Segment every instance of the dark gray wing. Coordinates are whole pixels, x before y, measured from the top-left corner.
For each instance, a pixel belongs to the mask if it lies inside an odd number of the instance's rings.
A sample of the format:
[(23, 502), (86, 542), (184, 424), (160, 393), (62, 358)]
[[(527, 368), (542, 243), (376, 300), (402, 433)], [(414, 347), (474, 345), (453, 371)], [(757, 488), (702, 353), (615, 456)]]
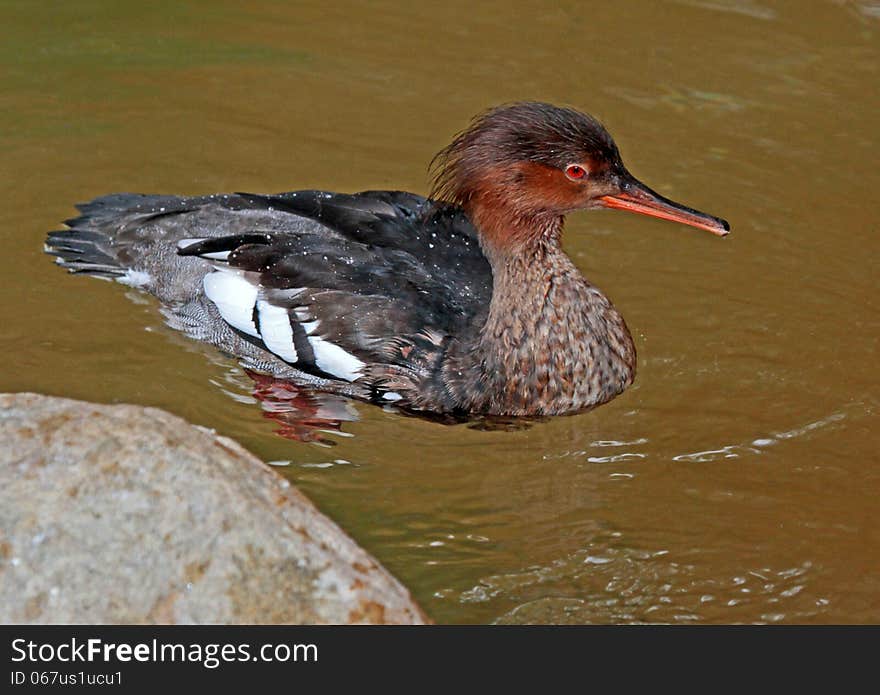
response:
[(178, 253), (214, 260), (216, 270), (204, 279), (205, 292), (231, 326), (302, 371), (353, 381), (368, 371), (369, 365), (408, 363), (430, 348), (436, 353), (448, 336), (461, 336), (478, 329), (484, 320), (492, 289), (491, 270), (479, 247), (475, 231), (459, 208), (435, 205), (431, 200), (403, 192), (375, 191), (349, 195), (312, 191), (301, 191), (271, 196), (238, 193), (227, 200), (231, 209), (260, 209), (312, 219), (320, 225), (299, 225), (289, 231), (250, 229), (233, 235), (186, 241)]

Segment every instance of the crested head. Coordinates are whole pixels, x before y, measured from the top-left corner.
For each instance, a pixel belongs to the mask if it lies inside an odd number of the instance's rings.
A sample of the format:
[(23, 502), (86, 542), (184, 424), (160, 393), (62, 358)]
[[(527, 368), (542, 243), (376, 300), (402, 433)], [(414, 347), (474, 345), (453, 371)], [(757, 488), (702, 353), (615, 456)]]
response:
[(672, 202), (655, 193), (635, 179), (624, 167), (617, 147), (608, 131), (593, 117), (575, 110), (538, 102), (519, 102), (493, 108), (479, 115), (445, 148), (437, 154), (431, 164), (433, 176), (432, 198), (462, 206), (480, 230), (484, 240), (491, 239), (494, 246), (511, 246), (517, 242), (549, 235), (558, 238), (564, 215), (575, 210), (605, 207), (623, 209), (690, 224), (723, 236), (729, 229), (726, 222)]
[[(448, 146), (438, 153), (432, 162), (434, 184), (431, 196), (469, 208), (478, 196), (499, 192), (522, 213), (547, 211), (557, 214), (579, 207), (572, 196), (559, 195), (568, 188), (565, 175), (566, 167), (581, 166), (588, 174), (619, 165), (620, 157), (617, 147), (607, 130), (593, 117), (575, 110), (538, 102), (519, 102), (493, 108), (479, 115)], [(563, 189), (538, 201), (529, 192), (554, 193), (550, 188), (555, 184)], [(578, 191), (577, 186), (572, 186), (569, 192)]]

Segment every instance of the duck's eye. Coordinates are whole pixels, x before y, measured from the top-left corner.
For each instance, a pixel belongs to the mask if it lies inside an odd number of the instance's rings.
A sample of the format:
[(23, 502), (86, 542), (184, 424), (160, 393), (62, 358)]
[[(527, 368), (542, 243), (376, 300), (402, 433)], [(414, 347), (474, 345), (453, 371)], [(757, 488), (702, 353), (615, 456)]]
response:
[(575, 180), (579, 180), (584, 178), (587, 174), (587, 172), (585, 168), (579, 165), (574, 164), (566, 167), (565, 172), (566, 176), (570, 179)]

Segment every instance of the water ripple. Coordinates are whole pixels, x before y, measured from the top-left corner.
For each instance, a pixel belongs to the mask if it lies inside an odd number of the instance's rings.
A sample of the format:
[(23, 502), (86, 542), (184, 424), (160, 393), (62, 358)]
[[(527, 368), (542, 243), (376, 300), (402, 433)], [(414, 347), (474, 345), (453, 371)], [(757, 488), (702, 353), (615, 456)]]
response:
[[(678, 462), (709, 462), (721, 459), (728, 459), (737, 458), (747, 455), (761, 455), (767, 447), (773, 446), (782, 441), (801, 437), (844, 420), (848, 415), (844, 412), (838, 411), (820, 419), (792, 429), (753, 439), (749, 444), (733, 444), (707, 450), (675, 455), (671, 459)], [(856, 404), (860, 407), (864, 404)]]

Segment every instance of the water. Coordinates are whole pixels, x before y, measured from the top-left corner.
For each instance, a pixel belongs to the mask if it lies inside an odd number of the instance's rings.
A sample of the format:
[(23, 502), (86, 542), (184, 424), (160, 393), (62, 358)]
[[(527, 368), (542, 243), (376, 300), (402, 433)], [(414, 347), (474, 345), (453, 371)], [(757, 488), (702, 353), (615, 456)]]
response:
[[(0, 3), (0, 130), (3, 268), (0, 389), (159, 406), (237, 439), (296, 483), (328, 514), (404, 581), (439, 622), (880, 622), (880, 531), (878, 527), (878, 302), (876, 290), (880, 4), (873, 2), (772, 2), (723, 0), (652, 3), (449, 3), (426, 10), (407, 3), (130, 3)], [(619, 399), (588, 414), (492, 431), (431, 423), (359, 404), (330, 447), (284, 440), (250, 396), (250, 383), (231, 361), (164, 328), (153, 301), (112, 283), (65, 275), (40, 252), (44, 234), (74, 213), (71, 204), (117, 190), (190, 194), (243, 190), (400, 188), (425, 193), (427, 161), (475, 112), (521, 97), (573, 105), (599, 116), (615, 136), (632, 173), (663, 194), (730, 220), (734, 233), (723, 241), (703, 232), (619, 212), (581, 213), (568, 219), (566, 248), (587, 276), (611, 296), (632, 329), (640, 359), (637, 383)]]

